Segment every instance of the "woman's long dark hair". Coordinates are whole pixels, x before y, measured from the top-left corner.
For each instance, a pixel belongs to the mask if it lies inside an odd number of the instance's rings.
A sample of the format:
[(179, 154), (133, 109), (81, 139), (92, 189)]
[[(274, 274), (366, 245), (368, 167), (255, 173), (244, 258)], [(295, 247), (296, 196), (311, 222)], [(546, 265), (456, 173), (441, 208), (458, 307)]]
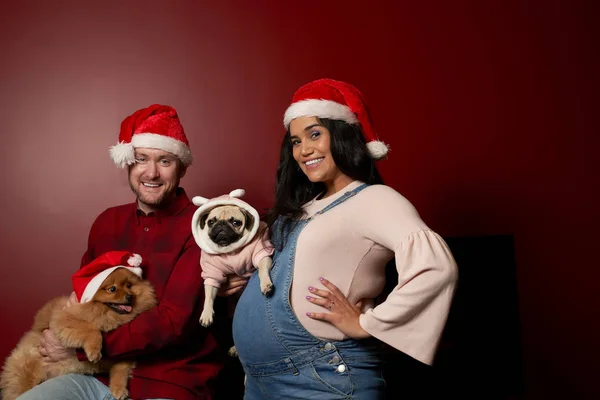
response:
[[(280, 160), (277, 171), (274, 206), (268, 211), (266, 219), (271, 233), (275, 233), (272, 229), (277, 229), (282, 240), (274, 245), (281, 250), (285, 242), (284, 232), (287, 232), (287, 228), (303, 215), (302, 206), (326, 190), (324, 182), (312, 183), (300, 168), (293, 156), (289, 129), (282, 142), (280, 153)], [(330, 146), (333, 159), (338, 169), (346, 175), (355, 180), (359, 180), (368, 184), (383, 184), (383, 181), (372, 158), (368, 152), (365, 139), (360, 126), (349, 124), (343, 121), (321, 118), (317, 118), (319, 124), (328, 129), (331, 137)], [(272, 226), (279, 217), (283, 217), (277, 227)]]

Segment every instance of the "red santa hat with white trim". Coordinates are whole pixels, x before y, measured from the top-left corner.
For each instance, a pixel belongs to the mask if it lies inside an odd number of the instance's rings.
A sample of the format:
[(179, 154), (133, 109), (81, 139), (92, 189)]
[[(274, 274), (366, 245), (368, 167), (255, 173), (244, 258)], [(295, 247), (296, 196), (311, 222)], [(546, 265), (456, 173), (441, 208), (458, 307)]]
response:
[(137, 111), (123, 120), (120, 131), (118, 144), (110, 147), (109, 153), (112, 159), (118, 167), (122, 168), (135, 162), (134, 148), (150, 148), (164, 150), (177, 156), (186, 166), (191, 164), (193, 159), (187, 138), (176, 111), (173, 107), (164, 105), (154, 104)]
[(304, 85), (297, 90), (293, 96), (292, 103), (287, 109), (284, 116), (284, 126), (288, 130), (291, 121), (297, 118), (307, 116), (337, 120), (341, 120), (353, 125), (359, 124), (365, 137), (368, 150), (372, 158), (377, 160), (385, 158), (389, 150), (389, 146), (380, 140), (374, 130), (370, 116), (362, 94), (357, 88), (350, 84), (332, 79), (319, 79)]
[(106, 278), (115, 270), (119, 268), (126, 268), (141, 278), (142, 276), (142, 270), (139, 266), (143, 263), (140, 255), (124, 251), (110, 251), (98, 257), (77, 271), (72, 277), (73, 288), (80, 303), (84, 303), (91, 300)]

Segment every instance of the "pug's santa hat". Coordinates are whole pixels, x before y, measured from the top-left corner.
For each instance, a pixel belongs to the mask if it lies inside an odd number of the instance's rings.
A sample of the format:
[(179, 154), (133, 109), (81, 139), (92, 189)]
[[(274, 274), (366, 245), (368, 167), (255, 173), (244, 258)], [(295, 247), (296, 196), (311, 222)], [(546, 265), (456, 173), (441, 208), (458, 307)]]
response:
[(110, 251), (100, 256), (77, 271), (72, 277), (72, 282), (74, 290), (80, 303), (84, 303), (90, 301), (101, 286), (104, 280), (115, 270), (119, 268), (126, 268), (141, 278), (142, 276), (142, 270), (139, 266), (143, 263), (140, 255), (124, 251)]
[[(204, 251), (209, 254), (225, 254), (237, 249), (241, 248), (252, 240), (258, 231), (260, 219), (257, 210), (244, 201), (239, 199), (245, 195), (244, 189), (236, 189), (227, 194), (212, 199), (208, 199), (200, 196), (193, 197), (192, 202), (199, 207), (195, 212), (192, 219), (192, 232), (198, 246)], [(243, 237), (236, 242), (224, 247), (218, 245), (203, 235), (200, 226), (200, 220), (204, 214), (208, 213), (216, 207), (224, 205), (235, 205), (249, 212), (255, 220), (247, 236)]]
[(300, 87), (293, 96), (292, 103), (287, 109), (284, 115), (284, 126), (288, 130), (291, 121), (297, 118), (306, 116), (340, 120), (352, 125), (360, 125), (366, 140), (368, 150), (372, 158), (378, 160), (385, 158), (389, 150), (389, 146), (379, 140), (374, 130), (368, 110), (361, 93), (357, 88), (350, 84), (332, 79), (319, 79)]
[(191, 164), (193, 159), (187, 138), (175, 109), (165, 105), (154, 104), (137, 111), (123, 120), (120, 131), (118, 144), (111, 147), (109, 152), (112, 159), (118, 167), (123, 168), (128, 165), (135, 163), (134, 149), (142, 147), (164, 150), (177, 156), (186, 166)]

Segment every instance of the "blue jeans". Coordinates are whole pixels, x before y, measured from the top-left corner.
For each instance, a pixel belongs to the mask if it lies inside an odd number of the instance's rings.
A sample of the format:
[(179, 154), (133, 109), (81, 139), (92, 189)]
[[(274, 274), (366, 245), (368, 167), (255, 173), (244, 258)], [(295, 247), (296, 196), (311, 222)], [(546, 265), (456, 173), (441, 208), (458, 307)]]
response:
[[(289, 301), (297, 240), (302, 229), (313, 219), (342, 203), (366, 187), (363, 185), (339, 198), (309, 219), (296, 222), (288, 233), (284, 248), (275, 251), (271, 276), (274, 286), (273, 296), (264, 297), (260, 291), (258, 275), (253, 273), (236, 307), (233, 324), (233, 336), (238, 354), (246, 375), (245, 400), (273, 399), (324, 400), (345, 399), (378, 400), (384, 397), (385, 383), (382, 373), (382, 362), (379, 352), (378, 343), (374, 340), (361, 340), (325, 341), (310, 334), (298, 320)], [(274, 228), (272, 242), (277, 245), (281, 239), (278, 235), (280, 230)]]
[[(92, 376), (79, 374), (68, 374), (45, 381), (20, 396), (16, 400), (112, 400), (116, 400), (111, 394), (108, 387)], [(169, 400), (167, 399), (146, 399), (149, 400)]]
[[(326, 342), (306, 351), (296, 353), (290, 357), (278, 362), (251, 365), (243, 364), (247, 377), (244, 399), (274, 399), (319, 400), (352, 399), (368, 400), (383, 399), (385, 387), (382, 371), (382, 360), (374, 353), (367, 356), (365, 346), (356, 346), (356, 341), (345, 341), (343, 342)], [(343, 348), (348, 344), (348, 348)]]

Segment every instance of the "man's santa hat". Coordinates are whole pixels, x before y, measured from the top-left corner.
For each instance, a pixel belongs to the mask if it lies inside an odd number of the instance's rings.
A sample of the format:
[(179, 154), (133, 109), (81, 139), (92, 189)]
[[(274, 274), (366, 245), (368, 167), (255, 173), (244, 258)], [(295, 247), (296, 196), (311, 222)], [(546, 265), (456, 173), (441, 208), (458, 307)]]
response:
[(109, 152), (112, 159), (118, 167), (122, 168), (135, 162), (134, 148), (150, 148), (164, 150), (177, 156), (186, 166), (191, 164), (193, 159), (188, 141), (175, 109), (165, 105), (155, 104), (139, 110), (122, 121), (119, 137), (119, 143), (111, 147)]
[[(200, 207), (195, 212), (192, 219), (192, 232), (197, 244), (201, 249), (209, 254), (225, 254), (243, 247), (252, 240), (258, 231), (260, 221), (258, 211), (244, 201), (239, 199), (245, 195), (244, 189), (236, 189), (229, 193), (212, 199), (208, 199), (200, 196), (196, 196), (191, 200), (195, 205)], [(235, 205), (249, 212), (255, 220), (248, 234), (236, 242), (224, 247), (222, 247), (213, 242), (205, 235), (203, 235), (200, 226), (200, 220), (204, 214), (208, 213), (216, 207), (224, 205)]]
[(379, 140), (373, 128), (369, 113), (361, 92), (355, 87), (347, 83), (330, 79), (319, 79), (300, 87), (293, 96), (292, 103), (287, 109), (284, 115), (284, 125), (287, 130), (292, 120), (304, 116), (341, 120), (353, 125), (360, 125), (371, 157), (377, 160), (385, 158), (389, 150), (389, 146)]
[(74, 290), (80, 303), (84, 303), (90, 301), (101, 286), (104, 280), (115, 270), (119, 268), (126, 268), (141, 278), (142, 276), (142, 270), (140, 267), (142, 260), (140, 255), (124, 251), (110, 251), (100, 256), (77, 271), (72, 277), (72, 282)]

